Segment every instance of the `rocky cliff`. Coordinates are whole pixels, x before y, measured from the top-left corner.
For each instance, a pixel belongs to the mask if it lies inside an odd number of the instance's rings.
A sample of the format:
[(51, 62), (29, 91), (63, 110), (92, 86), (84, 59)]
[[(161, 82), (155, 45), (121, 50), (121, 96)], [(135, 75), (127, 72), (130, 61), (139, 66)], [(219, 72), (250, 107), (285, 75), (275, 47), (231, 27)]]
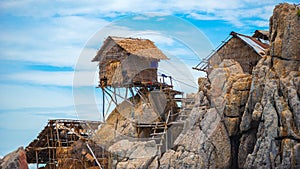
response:
[[(190, 127), (177, 138), (174, 144), (174, 147), (168, 150), (159, 158), (153, 162), (159, 164), (158, 168), (300, 168), (300, 55), (300, 17), (297, 13), (300, 9), (299, 5), (292, 5), (284, 3), (275, 7), (273, 15), (270, 19), (270, 34), (271, 48), (267, 55), (261, 58), (257, 65), (253, 69), (252, 74), (245, 74), (238, 63), (233, 60), (225, 60), (209, 74), (207, 79), (199, 78), (199, 92), (196, 97), (196, 103), (190, 115), (191, 119)], [(199, 106), (204, 104), (204, 97), (208, 98), (209, 102), (205, 102), (205, 106)]]

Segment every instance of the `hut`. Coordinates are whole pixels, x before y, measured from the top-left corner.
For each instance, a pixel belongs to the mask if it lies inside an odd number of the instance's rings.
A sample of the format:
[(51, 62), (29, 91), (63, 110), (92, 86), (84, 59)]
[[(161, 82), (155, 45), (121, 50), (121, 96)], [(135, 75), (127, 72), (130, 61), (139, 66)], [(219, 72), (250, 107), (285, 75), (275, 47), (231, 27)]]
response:
[(238, 62), (239, 62), (245, 73), (251, 74), (254, 66), (256, 65), (260, 58), (266, 54), (267, 49), (269, 49), (269, 45), (268, 32), (264, 31), (256, 30), (253, 36), (249, 36), (241, 34), (235, 32), (231, 32), (228, 38), (215, 50), (194, 68), (194, 69), (207, 72), (209, 74), (213, 68), (218, 66), (224, 59), (233, 59)]
[(99, 86), (103, 88), (108, 86), (117, 87), (129, 87), (133, 85), (140, 86), (157, 82), (157, 74), (158, 62), (162, 59), (168, 59), (154, 44), (153, 42), (147, 39), (133, 38), (128, 38), (109, 36), (104, 42), (102, 46), (95, 56), (92, 61), (95, 62), (99, 62), (99, 78), (100, 82)]

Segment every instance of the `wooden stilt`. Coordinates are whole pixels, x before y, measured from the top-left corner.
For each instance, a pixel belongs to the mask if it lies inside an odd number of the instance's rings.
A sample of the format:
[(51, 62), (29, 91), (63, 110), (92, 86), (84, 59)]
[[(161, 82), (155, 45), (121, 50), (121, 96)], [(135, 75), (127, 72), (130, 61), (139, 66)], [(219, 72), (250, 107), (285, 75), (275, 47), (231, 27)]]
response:
[(105, 121), (105, 91), (104, 90), (106, 89), (102, 88), (102, 101), (103, 99), (102, 104), (102, 119), (104, 123)]
[(39, 168), (38, 153), (39, 152), (35, 151), (36, 155), (36, 161), (37, 169)]

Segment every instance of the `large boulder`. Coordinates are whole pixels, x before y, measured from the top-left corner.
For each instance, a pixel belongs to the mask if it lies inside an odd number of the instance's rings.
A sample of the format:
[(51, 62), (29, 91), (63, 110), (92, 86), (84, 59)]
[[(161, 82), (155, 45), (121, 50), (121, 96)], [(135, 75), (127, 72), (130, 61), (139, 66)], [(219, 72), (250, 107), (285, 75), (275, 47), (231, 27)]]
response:
[(154, 140), (146, 141), (138, 141), (120, 140), (111, 145), (108, 150), (110, 151), (114, 159), (112, 168), (147, 168), (154, 159), (157, 153), (157, 149), (156, 144)]

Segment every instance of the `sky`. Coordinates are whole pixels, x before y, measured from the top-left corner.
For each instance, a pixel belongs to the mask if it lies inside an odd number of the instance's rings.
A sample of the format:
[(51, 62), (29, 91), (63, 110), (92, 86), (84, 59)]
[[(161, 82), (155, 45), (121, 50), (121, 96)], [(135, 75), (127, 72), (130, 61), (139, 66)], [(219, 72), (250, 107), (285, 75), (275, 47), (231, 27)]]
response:
[[(230, 0), (226, 1), (220, 0), (201, 1), (195, 0), (176, 1), (172, 0), (157, 1), (133, 0), (122, 1), (114, 0), (109, 1), (97, 0), (85, 1), (81, 0), (73, 1), (68, 0), (62, 1), (45, 0), (41, 1), (25, 0), (20, 1), (0, 0), (0, 7), (0, 132), (1, 136), (0, 145), (0, 157), (22, 146), (26, 147), (38, 134), (47, 123), (48, 119), (66, 118), (71, 119), (83, 119), (100, 120), (100, 92), (97, 88), (97, 63), (90, 62), (105, 39), (108, 35), (147, 38), (153, 41), (171, 60), (160, 62), (159, 73), (168, 73), (178, 81), (174, 82), (180, 90), (187, 91), (197, 90), (196, 79), (204, 74), (191, 69), (233, 31), (252, 36), (255, 30), (268, 30), (269, 20), (275, 5), (284, 1), (272, 0)], [(288, 3), (300, 3), (295, 0)]]

